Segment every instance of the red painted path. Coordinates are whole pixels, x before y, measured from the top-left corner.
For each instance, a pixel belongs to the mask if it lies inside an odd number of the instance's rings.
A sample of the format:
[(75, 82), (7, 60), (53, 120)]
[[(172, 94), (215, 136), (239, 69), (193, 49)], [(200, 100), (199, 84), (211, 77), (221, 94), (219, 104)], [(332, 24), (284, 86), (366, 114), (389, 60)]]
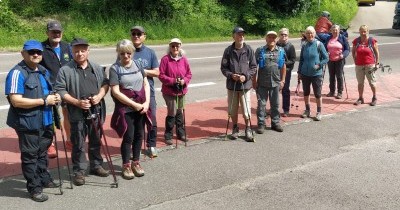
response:
[[(213, 137), (225, 134), (225, 130), (227, 121), (227, 104), (225, 98), (198, 103), (186, 104), (186, 124), (189, 141), (193, 141), (210, 137)], [(20, 159), (17, 136), (13, 129), (8, 128), (4, 129), (0, 129), (0, 178), (12, 176), (21, 174)], [(366, 104), (355, 106), (352, 103), (358, 98), (357, 87), (357, 82), (354, 80), (347, 80), (347, 86), (349, 98), (346, 100), (346, 91), (343, 92), (343, 99), (328, 98), (324, 97), (322, 111), (323, 115), (345, 112), (366, 107), (371, 100), (372, 94), (368, 85), (365, 85), (364, 98)], [(377, 85), (378, 85), (378, 105), (399, 100), (400, 86), (400, 78), (398, 74), (379, 73)], [(299, 106), (298, 110), (294, 107), (291, 109), (289, 117), (281, 118), (283, 124), (301, 120), (300, 116), (304, 109), (304, 103), (302, 97), (302, 91), (300, 91), (300, 96), (296, 102), (294, 92), (294, 88), (292, 88), (292, 103)], [(112, 155), (119, 155), (119, 147), (121, 143), (121, 139), (117, 137), (116, 133), (110, 128), (109, 124), (110, 116), (108, 116), (104, 126), (108, 144)], [(158, 126), (158, 132), (157, 147), (165, 147), (163, 140), (164, 122), (166, 114), (166, 107), (159, 107), (157, 112)], [(252, 102), (252, 125), (256, 129), (256, 98), (254, 93), (251, 100)], [(63, 151), (60, 131), (58, 130), (57, 138), (60, 146), (59, 150), (61, 163), (65, 165), (65, 158)], [(325, 82), (323, 92), (324, 96), (328, 91), (328, 78), (325, 78)], [(312, 116), (315, 116), (316, 109), (314, 100), (312, 100), (311, 106)], [(56, 167), (56, 159), (50, 159), (50, 168)], [(243, 130), (243, 118), (239, 115), (239, 127)], [(283, 129), (291, 129), (289, 126)], [(270, 130), (266, 132), (275, 132)]]

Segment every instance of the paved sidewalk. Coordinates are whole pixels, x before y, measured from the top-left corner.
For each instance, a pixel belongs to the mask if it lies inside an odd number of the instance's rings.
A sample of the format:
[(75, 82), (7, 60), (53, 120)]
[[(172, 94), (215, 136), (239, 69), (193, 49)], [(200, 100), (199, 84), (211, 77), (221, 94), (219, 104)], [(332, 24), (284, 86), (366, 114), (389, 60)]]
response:
[[(226, 98), (198, 103), (186, 104), (186, 124), (189, 141), (193, 141), (223, 135), (225, 134), (227, 119), (227, 105)], [(17, 137), (13, 129), (0, 129), (0, 178), (8, 177), (21, 174), (20, 163), (20, 157)], [(357, 82), (354, 80), (347, 80), (348, 99), (344, 90), (343, 95), (343, 99), (328, 98), (324, 96), (322, 110), (323, 116), (334, 114), (340, 112), (350, 112), (367, 106), (373, 96), (367, 83), (365, 86), (364, 96), (366, 104), (355, 106), (353, 104), (358, 97), (357, 88)], [(396, 73), (390, 74), (379, 72), (377, 86), (378, 84), (378, 105), (387, 103), (399, 100), (399, 96), (394, 93), (400, 93), (400, 78)], [(294, 88), (292, 88), (292, 106), (289, 117), (281, 118), (283, 125), (291, 124), (311, 120), (299, 118), (304, 109), (304, 102), (302, 96), (302, 91), (300, 87), (300, 97), (294, 96)], [(110, 151), (113, 156), (120, 156), (119, 148), (121, 143), (121, 139), (117, 137), (116, 133), (109, 126), (110, 116), (108, 116), (104, 125), (105, 132)], [(158, 107), (157, 113), (158, 125), (158, 132), (157, 147), (162, 150), (169, 148), (163, 143), (164, 120), (166, 113), (166, 107)], [(254, 130), (256, 127), (256, 96), (252, 94), (252, 123)], [(60, 147), (60, 160), (62, 165), (66, 164), (65, 158), (62, 146), (62, 139), (59, 131), (57, 131), (57, 137)], [(312, 116), (315, 116), (316, 108), (314, 99), (312, 99), (311, 106), (311, 110)], [(328, 76), (326, 75), (323, 94), (328, 93)], [(243, 130), (244, 127), (243, 120), (239, 115), (239, 127)], [(50, 168), (56, 167), (56, 158), (50, 161)], [(230, 125), (228, 132), (230, 134), (232, 125)], [(266, 132), (275, 132), (268, 129)], [(115, 162), (114, 165), (119, 165), (119, 162)], [(179, 142), (181, 147), (183, 146), (182, 142)], [(271, 123), (268, 120), (267, 124)]]

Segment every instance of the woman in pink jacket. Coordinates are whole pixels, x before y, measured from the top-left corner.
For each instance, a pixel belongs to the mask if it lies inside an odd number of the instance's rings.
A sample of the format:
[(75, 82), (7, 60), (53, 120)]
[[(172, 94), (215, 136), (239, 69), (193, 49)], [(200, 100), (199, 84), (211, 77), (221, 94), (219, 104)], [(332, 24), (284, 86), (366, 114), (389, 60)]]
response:
[(174, 125), (176, 125), (176, 134), (178, 139), (185, 142), (187, 141), (185, 133), (184, 122), (182, 110), (184, 105), (184, 97), (188, 90), (188, 86), (191, 79), (192, 75), (188, 61), (184, 54), (184, 52), (181, 48), (182, 43), (180, 39), (174, 37), (169, 44), (169, 48), (166, 55), (162, 57), (159, 69), (160, 73), (159, 78), (162, 83), (162, 87), (161, 91), (167, 107), (167, 115), (165, 121), (165, 131), (164, 135), (166, 145), (173, 145), (172, 138)]

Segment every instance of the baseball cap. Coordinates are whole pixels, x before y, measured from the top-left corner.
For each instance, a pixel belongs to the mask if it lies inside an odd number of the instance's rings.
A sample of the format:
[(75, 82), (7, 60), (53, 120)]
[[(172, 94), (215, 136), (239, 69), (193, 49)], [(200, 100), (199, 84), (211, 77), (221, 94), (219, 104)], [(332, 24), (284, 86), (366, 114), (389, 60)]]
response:
[(245, 34), (245, 31), (242, 27), (238, 26), (234, 28), (232, 33), (237, 33), (244, 32)]
[(57, 31), (63, 31), (63, 29), (60, 22), (55, 20), (51, 20), (53, 21), (49, 21), (47, 24), (47, 30), (50, 31), (52, 30)]
[(43, 51), (43, 48), (41, 42), (40, 42), (36, 40), (28, 40), (24, 43), (23, 48), (23, 50), (27, 51), (32, 50), (38, 50)]
[(71, 42), (71, 46), (84, 45), (89, 46), (88, 41), (84, 39), (80, 38), (74, 38)]
[(278, 36), (276, 32), (274, 31), (268, 31), (266, 35), (267, 36), (272, 35), (276, 37)]
[(170, 40), (169, 44), (173, 43), (177, 43), (182, 44), (181, 40), (177, 38), (174, 38)]
[(136, 30), (140, 31), (141, 33), (145, 33), (145, 29), (141, 26), (135, 26), (131, 28), (131, 31)]

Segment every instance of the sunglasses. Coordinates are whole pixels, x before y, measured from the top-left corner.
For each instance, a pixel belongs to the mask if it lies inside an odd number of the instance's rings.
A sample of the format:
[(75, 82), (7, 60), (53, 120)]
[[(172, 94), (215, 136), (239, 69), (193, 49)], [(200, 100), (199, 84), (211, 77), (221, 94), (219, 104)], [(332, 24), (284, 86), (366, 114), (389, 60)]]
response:
[(289, 36), (286, 34), (280, 34), (280, 36)]
[(37, 54), (38, 55), (42, 55), (42, 51), (38, 50), (28, 50), (27, 53), (32, 56), (33, 55)]
[(181, 46), (179, 45), (170, 45), (171, 48), (179, 48)]
[(133, 54), (129, 52), (122, 52), (120, 53), (119, 54), (119, 55), (124, 56), (126, 53), (129, 57), (130, 56)]
[(138, 33), (132, 32), (131, 35), (134, 36), (138, 36), (138, 37), (142, 36), (143, 33)]

